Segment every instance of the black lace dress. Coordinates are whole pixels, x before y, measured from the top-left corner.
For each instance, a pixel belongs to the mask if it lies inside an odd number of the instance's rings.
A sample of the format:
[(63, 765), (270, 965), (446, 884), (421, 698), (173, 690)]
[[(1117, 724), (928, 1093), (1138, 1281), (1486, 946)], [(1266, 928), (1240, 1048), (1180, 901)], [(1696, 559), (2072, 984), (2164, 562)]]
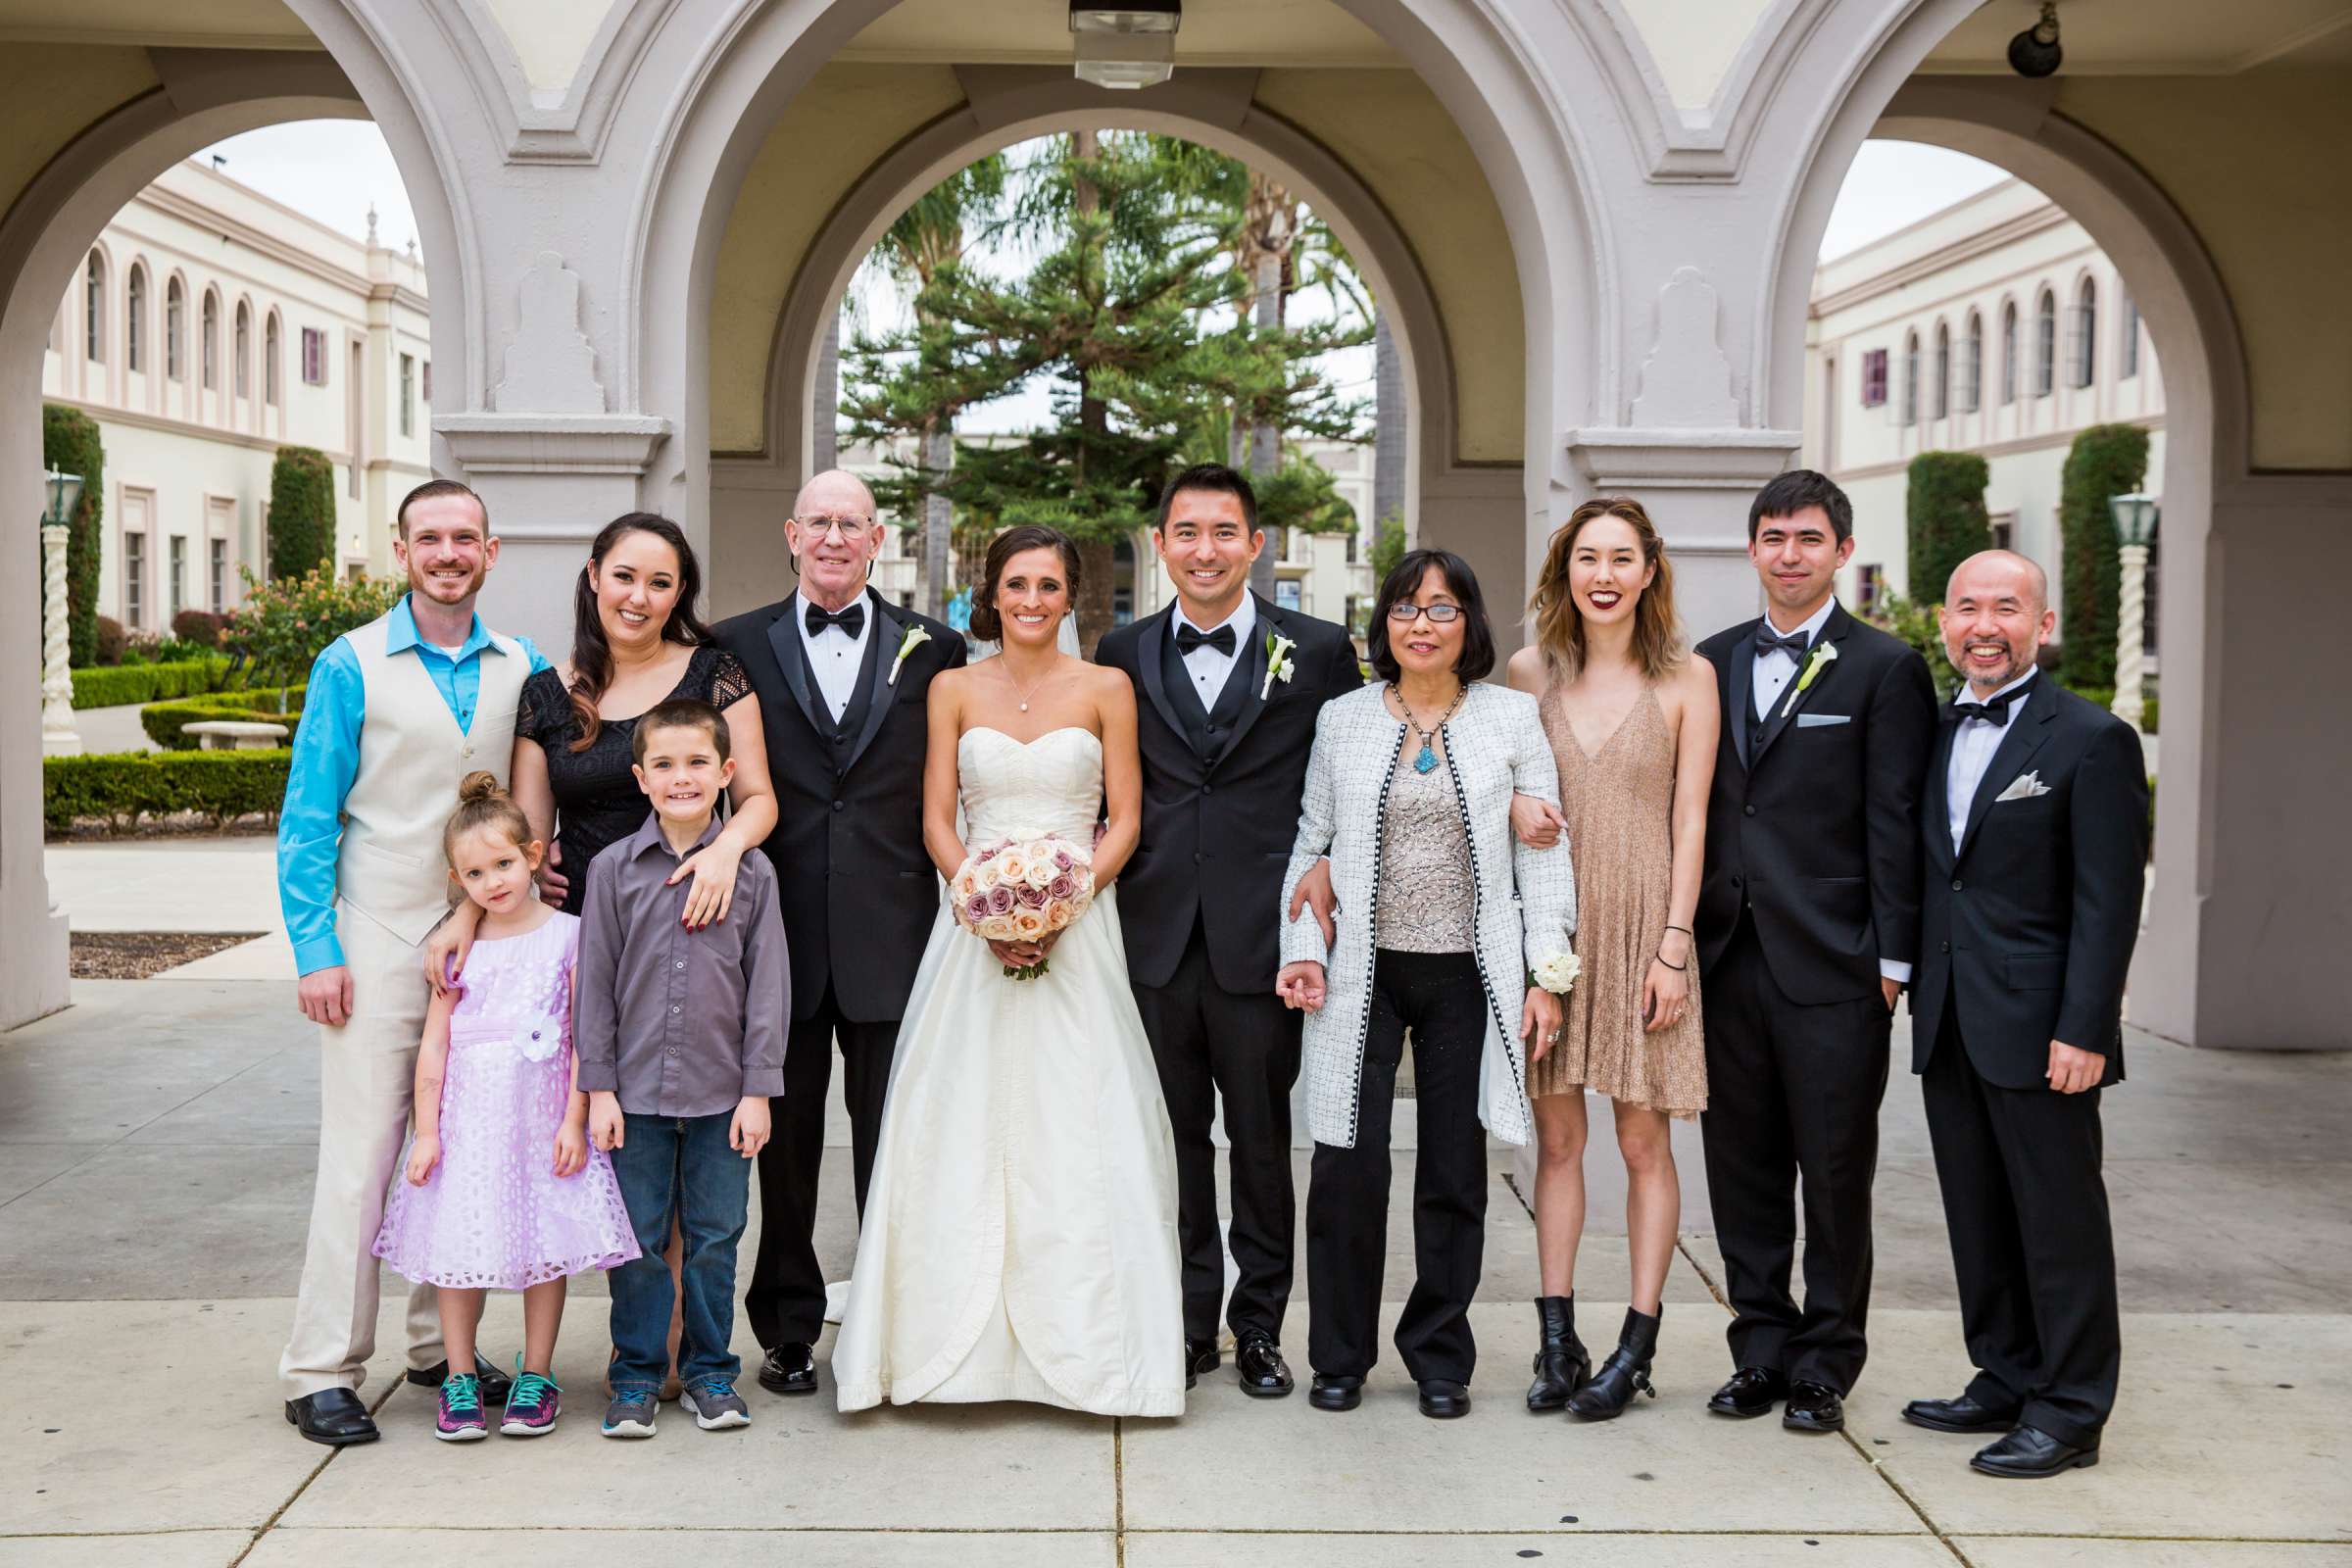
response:
[[(559, 908), (579, 914), (590, 862), (605, 847), (631, 834), (644, 823), (650, 808), (632, 773), (632, 739), (638, 718), (604, 719), (594, 742), (582, 751), (571, 749), (579, 731), (564, 680), (553, 666), (528, 677), (519, 701), (514, 734), (536, 742), (544, 753), (557, 814), (558, 869), (569, 883)], [(734, 655), (714, 646), (697, 647), (669, 699), (701, 699), (723, 710), (752, 691), (749, 676)]]

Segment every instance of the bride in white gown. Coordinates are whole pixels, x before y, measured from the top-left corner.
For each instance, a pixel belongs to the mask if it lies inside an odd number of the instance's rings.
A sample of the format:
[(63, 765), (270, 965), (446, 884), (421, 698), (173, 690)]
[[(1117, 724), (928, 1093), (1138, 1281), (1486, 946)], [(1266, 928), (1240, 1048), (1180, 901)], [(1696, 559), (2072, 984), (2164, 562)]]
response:
[[(997, 540), (975, 607), (975, 633), (1002, 636), (1004, 653), (932, 681), (924, 810), (926, 847), (950, 879), (968, 853), (955, 826), (959, 803), (970, 846), (1053, 833), (1083, 852), (1108, 817), (1094, 854), (1098, 892), (1079, 919), (1037, 944), (985, 943), (941, 909), (905, 1015), (833, 1369), (842, 1411), (891, 1403), (1024, 1400), (1109, 1415), (1177, 1416), (1185, 1402), (1173, 1142), (1152, 1058), (1131, 993), (1111, 880), (1134, 849), (1140, 825), (1141, 774), (1132, 690), (1124, 676), (1062, 654), (1055, 641), (1076, 585), (1075, 547), (1055, 530), (1024, 525)], [(1035, 980), (1008, 979), (1004, 970), (1046, 957), (1049, 971)]]

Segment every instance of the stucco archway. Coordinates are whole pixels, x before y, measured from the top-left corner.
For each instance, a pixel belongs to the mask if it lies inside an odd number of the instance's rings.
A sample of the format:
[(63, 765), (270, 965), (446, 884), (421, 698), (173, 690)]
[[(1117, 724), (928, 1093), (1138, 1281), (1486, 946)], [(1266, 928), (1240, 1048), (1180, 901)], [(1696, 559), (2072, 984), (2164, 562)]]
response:
[[(434, 346), (462, 369), (466, 362), (462, 230), (420, 117), (367, 32), (336, 4), (298, 4), (328, 51), (152, 49), (146, 52), (160, 83), (117, 106), (90, 105), (93, 120), (24, 186), (0, 218), (0, 494), (30, 498), (41, 493), (42, 354), (58, 301), (103, 228), (132, 197), (165, 170), (212, 142), (264, 125), (304, 119), (373, 118), (385, 132), (408, 187), (424, 241), (433, 254), (460, 258), (446, 290), (435, 287)], [(68, 981), (66, 922), (51, 908), (42, 862), (42, 779), (37, 750), (23, 744), (0, 752), (0, 948), (10, 958), (0, 969), (0, 1029), (65, 1005)], [(38, 579), (29, 571), (0, 576), (9, 599), (0, 612), (0, 725), (21, 738), (38, 733), (41, 621)], [(12, 526), (21, 560), (32, 556), (27, 508)]]

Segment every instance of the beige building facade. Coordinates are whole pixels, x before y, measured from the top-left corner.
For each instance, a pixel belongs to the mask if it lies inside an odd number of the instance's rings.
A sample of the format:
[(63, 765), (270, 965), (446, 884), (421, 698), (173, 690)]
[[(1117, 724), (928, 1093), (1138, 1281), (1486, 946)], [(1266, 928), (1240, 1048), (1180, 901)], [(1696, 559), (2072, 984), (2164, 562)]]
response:
[[(2339, 607), (2352, 565), (2352, 13), (2337, 0), (2161, 0), (2063, 6), (2065, 69), (2035, 81), (2010, 73), (2004, 47), (2039, 7), (2002, 0), (1186, 0), (1170, 81), (1122, 93), (1075, 79), (1066, 4), (1016, 0), (242, 0), (236, 5), (13, 0), (0, 17), (0, 476), (33, 518), (45, 337), (93, 242), (135, 193), (196, 149), (254, 125), (336, 114), (373, 118), (402, 169), (432, 272), (430, 466), (480, 487), (506, 550), (483, 606), (499, 626), (560, 641), (567, 585), (598, 523), (640, 506), (676, 516), (707, 554), (720, 612), (775, 598), (791, 580), (776, 516), (812, 464), (821, 346), (859, 260), (913, 194), (978, 153), (1072, 126), (1162, 129), (1235, 154), (1304, 193), (1358, 260), (1395, 340), (1409, 416), (1403, 509), (1415, 538), (1462, 551), (1497, 604), (1521, 603), (1548, 535), (1587, 497), (1629, 492), (1665, 519), (1690, 624), (1701, 633), (1755, 612), (1760, 596), (1744, 552), (1747, 500), (1805, 447), (1808, 341), (1821, 239), (1852, 156), (1871, 135), (1930, 142), (1998, 163), (2080, 221), (2136, 302), (2164, 376), (2164, 752), (2154, 894), (2129, 995), (2135, 1023), (2203, 1047), (2325, 1048), (2352, 1042), (2327, 964), (2352, 938), (2352, 843), (2337, 822), (2352, 735), (2329, 723), (2352, 637)], [(27, 745), (0, 756), (0, 1022), (64, 1004), (67, 939), (41, 871), (38, 762)], [(37, 711), (38, 598), (23, 573), (0, 637), (0, 728), (26, 735)]]
[(1910, 595), (1905, 519), (1909, 462), (1923, 451), (1968, 452), (1984, 457), (1990, 474), (1985, 496), (1996, 544), (2025, 553), (2056, 576), (2062, 560), (2058, 515), (2064, 463), (2075, 436), (2090, 424), (2131, 423), (2150, 431), (2148, 493), (2162, 497), (2166, 398), (2152, 339), (2122, 272), (2081, 224), (2034, 188), (2012, 178), (1820, 268), (1808, 326), (1806, 461), (1838, 480), (1855, 502), (1856, 552), (1839, 584), (1848, 602), (1868, 608), (1884, 594)]
[(265, 576), (272, 460), (281, 444), (319, 448), (334, 465), (338, 518), (331, 565), (339, 574), (389, 572), (392, 511), (407, 489), (430, 474), (431, 361), (430, 307), (420, 259), (331, 229), (198, 163), (179, 162), (144, 188), (97, 235), (60, 301), (42, 349), (42, 399), (80, 410), (98, 421), (107, 460), (99, 611), (136, 633), (165, 633), (180, 610), (228, 611), (242, 601), (243, 569)]

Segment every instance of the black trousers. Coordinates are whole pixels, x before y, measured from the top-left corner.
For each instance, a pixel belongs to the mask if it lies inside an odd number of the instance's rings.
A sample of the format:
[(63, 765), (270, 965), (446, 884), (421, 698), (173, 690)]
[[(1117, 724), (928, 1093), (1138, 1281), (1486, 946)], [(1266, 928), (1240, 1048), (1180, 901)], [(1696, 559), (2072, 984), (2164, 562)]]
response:
[[(1299, 1071), (1301, 1016), (1270, 993), (1241, 997), (1221, 990), (1210, 971), (1203, 930), (1197, 919), (1188, 946), (1167, 986), (1134, 988), (1172, 1125), (1177, 1164), (1184, 1331), (1189, 1340), (1210, 1340), (1218, 1334), (1220, 1307), (1236, 1335), (1260, 1331), (1279, 1341), (1293, 1279), (1296, 1200), (1291, 1159), (1291, 1092)], [(1229, 1244), (1239, 1274), (1229, 1302), (1224, 1301), (1224, 1270), (1211, 1128), (1219, 1098), (1223, 1101), (1233, 1210)]]
[(1966, 1345), (1978, 1373), (1967, 1392), (1989, 1407), (2021, 1409), (2020, 1420), (2076, 1446), (2095, 1446), (2116, 1398), (2121, 1357), (2119, 1303), (2109, 1207), (2103, 1181), (2099, 1090), (2065, 1096), (2043, 1087), (2016, 1090), (1985, 1082), (1967, 1057), (1956, 1007), (1948, 1004), (1922, 1081), (1925, 1104), (1954, 1259)]
[(1482, 1274), (1488, 1174), (1485, 1131), (1479, 1119), (1480, 1065), (1488, 1023), (1488, 999), (1471, 954), (1378, 952), (1360, 1082), (1355, 1148), (1315, 1146), (1307, 1208), (1311, 1368), (1328, 1376), (1364, 1376), (1376, 1362), (1391, 1181), (1390, 1137), (1396, 1077), (1408, 1029), (1413, 1041), (1418, 1142), (1414, 1195), (1415, 1280), (1394, 1341), (1410, 1378), (1470, 1382), (1477, 1350), (1467, 1313)]
[[(1750, 919), (1746, 915), (1721, 960), (1703, 977), (1708, 1093), (1701, 1133), (1710, 1200), (1734, 1313), (1727, 1337), (1734, 1366), (1762, 1368), (1850, 1393), (1867, 1358), (1865, 1329), (1873, 1264), (1872, 1193), (1878, 1151), (1878, 1117), (1888, 1072), (1891, 1015), (1878, 990), (1857, 1001), (1819, 1005), (1794, 1004), (1776, 985)], [(1804, 1302), (1800, 1309), (1790, 1293), (1800, 1179), (1804, 1224)]]
[(900, 1021), (859, 1022), (844, 1019), (830, 984), (814, 1014), (791, 1024), (784, 1066), (784, 1095), (771, 1098), (771, 1140), (759, 1156), (761, 1222), (759, 1249), (745, 1298), (746, 1319), (763, 1348), (791, 1342), (813, 1343), (822, 1335), (826, 1282), (812, 1243), (835, 1041), (839, 1043), (845, 1074), (845, 1097), (852, 1124), (855, 1195), (861, 1218), (875, 1155)]

